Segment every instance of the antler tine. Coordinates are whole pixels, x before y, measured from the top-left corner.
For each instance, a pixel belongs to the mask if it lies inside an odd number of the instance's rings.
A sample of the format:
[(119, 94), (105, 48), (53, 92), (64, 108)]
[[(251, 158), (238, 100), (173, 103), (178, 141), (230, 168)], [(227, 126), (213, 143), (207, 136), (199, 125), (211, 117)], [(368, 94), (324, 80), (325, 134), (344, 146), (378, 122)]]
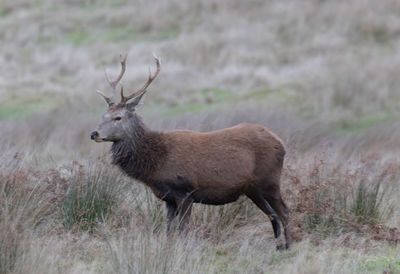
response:
[(97, 93), (102, 96), (109, 106), (111, 106), (113, 103), (111, 98), (106, 96), (106, 95), (99, 90), (96, 90)]
[(153, 76), (149, 67), (149, 74), (147, 82), (137, 91), (125, 97), (123, 94), (123, 89), (121, 89), (121, 103), (125, 103), (133, 98), (141, 96), (146, 92), (148, 87), (152, 82), (158, 75), (160, 71), (161, 67), (161, 63), (159, 58), (154, 54), (153, 55), (153, 56), (156, 62), (156, 71)]
[(115, 80), (113, 81), (110, 80), (106, 71), (105, 72), (105, 76), (107, 81), (111, 87), (113, 91), (113, 95), (115, 98), (116, 94), (116, 88), (118, 84), (122, 78), (124, 74), (126, 69), (126, 65), (127, 55), (123, 56), (124, 55), (120, 55), (120, 59), (121, 69), (119, 74)]

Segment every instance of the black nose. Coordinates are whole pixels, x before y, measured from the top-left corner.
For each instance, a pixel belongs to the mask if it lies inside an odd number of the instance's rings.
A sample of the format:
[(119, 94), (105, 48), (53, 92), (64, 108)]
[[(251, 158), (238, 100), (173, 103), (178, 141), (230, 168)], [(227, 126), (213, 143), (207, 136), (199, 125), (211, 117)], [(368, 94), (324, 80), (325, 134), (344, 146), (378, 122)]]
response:
[(97, 131), (93, 131), (90, 136), (91, 139), (93, 140), (97, 139), (95, 138), (99, 136), (99, 134)]

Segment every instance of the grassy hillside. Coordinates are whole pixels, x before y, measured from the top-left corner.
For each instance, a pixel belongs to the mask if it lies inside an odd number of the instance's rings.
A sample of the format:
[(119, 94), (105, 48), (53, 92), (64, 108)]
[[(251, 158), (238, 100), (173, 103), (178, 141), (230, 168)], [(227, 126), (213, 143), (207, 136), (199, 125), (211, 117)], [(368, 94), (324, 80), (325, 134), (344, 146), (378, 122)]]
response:
[[(400, 273), (400, 206), (396, 199), (400, 193), (400, 77), (400, 3), (395, 0), (320, 1), (316, 0), (259, 1), (255, 0), (190, 1), (164, 0), (156, 1), (60, 0), (0, 1), (0, 129), (0, 273)], [(164, 205), (143, 185), (128, 178), (110, 164), (109, 145), (93, 143), (88, 137), (105, 110), (104, 102), (94, 91), (111, 92), (104, 77), (104, 70), (112, 76), (118, 73), (118, 55), (128, 53), (127, 72), (122, 82), (126, 91), (136, 89), (145, 81), (153, 52), (162, 58), (161, 74), (151, 86), (139, 112), (149, 127), (159, 130), (188, 129), (204, 131), (222, 128), (242, 122), (255, 122), (266, 126), (281, 136), (288, 148), (281, 187), (290, 209), (294, 243), (290, 250), (277, 253), (269, 220), (253, 204), (244, 198), (235, 203), (219, 207), (195, 205), (188, 235), (166, 238)]]

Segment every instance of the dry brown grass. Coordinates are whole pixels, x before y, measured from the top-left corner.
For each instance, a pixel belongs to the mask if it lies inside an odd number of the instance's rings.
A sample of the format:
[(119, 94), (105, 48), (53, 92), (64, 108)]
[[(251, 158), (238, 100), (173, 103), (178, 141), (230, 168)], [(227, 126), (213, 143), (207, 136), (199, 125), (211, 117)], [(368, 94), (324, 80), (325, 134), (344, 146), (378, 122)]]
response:
[[(398, 75), (400, 60), (400, 6), (397, 0), (380, 1), (366, 0), (344, 1), (257, 1), (221, 0), (192, 1), (162, 0), (150, 5), (147, 1), (50, 1), (5, 0), (0, 2), (0, 36), (2, 43), (0, 64), (0, 273), (318, 273), (399, 273), (399, 246), (400, 208), (397, 197), (399, 193), (400, 145), (400, 83)], [(164, 206), (143, 186), (123, 176), (109, 164), (108, 145), (93, 144), (88, 137), (104, 109), (102, 101), (93, 91), (98, 88), (107, 91), (104, 68), (111, 74), (116, 73), (119, 53), (129, 53), (127, 74), (123, 84), (128, 90), (142, 84), (153, 51), (163, 58), (162, 73), (150, 90), (144, 107), (138, 110), (151, 128), (162, 130), (185, 128), (204, 131), (226, 127), (241, 122), (255, 122), (269, 127), (285, 140), (288, 150), (282, 186), (291, 211), (291, 222), (296, 242), (291, 250), (279, 253), (275, 251), (270, 224), (262, 213), (244, 198), (235, 203), (219, 207), (195, 205), (188, 236), (165, 237)], [(73, 189), (79, 189), (73, 203), (68, 203)], [(70, 225), (66, 225), (66, 212), (72, 212)]]
[[(28, 269), (33, 273), (75, 272), (130, 273), (229, 273), (237, 271), (248, 273), (263, 271), (275, 272), (282, 267), (288, 271), (300, 266), (303, 272), (313, 268), (322, 271), (336, 269), (361, 272), (366, 269), (363, 264), (371, 258), (379, 264), (389, 260), (384, 266), (398, 270), (393, 252), (398, 252), (399, 232), (395, 227), (390, 227), (390, 218), (396, 218), (396, 206), (393, 191), (398, 191), (395, 182), (398, 178), (398, 162), (393, 162), (382, 171), (372, 159), (351, 164), (354, 168), (334, 166), (316, 158), (306, 160), (306, 167), (298, 163), (295, 170), (289, 162), (283, 178), (286, 199), (291, 209), (291, 223), (296, 243), (290, 252), (276, 253), (268, 220), (250, 201), (243, 199), (236, 203), (219, 207), (196, 205), (193, 214), (188, 235), (167, 237), (165, 233), (165, 219), (162, 204), (140, 184), (133, 184), (123, 192), (119, 191), (125, 183), (113, 184), (109, 179), (110, 174), (102, 164), (95, 168), (74, 163), (45, 171), (28, 170), (14, 167), (1, 176), (0, 185), (2, 201), (1, 208), (1, 261), (2, 272), (24, 273)], [(377, 199), (383, 199), (374, 205), (375, 214), (358, 215), (353, 207), (358, 202), (357, 189), (362, 182), (367, 185), (378, 181), (381, 186)], [(79, 196), (81, 215), (75, 215), (75, 224), (64, 226), (66, 218), (65, 211), (68, 206), (74, 208), (70, 203), (71, 189), (78, 182), (82, 184), (105, 184), (108, 188), (90, 187), (91, 194)], [(314, 261), (310, 267), (309, 256), (316, 256), (319, 249), (323, 252), (318, 255), (326, 261), (350, 253), (357, 256), (342, 266)], [(102, 207), (97, 207), (92, 198), (106, 193), (115, 194), (104, 201), (112, 210), (106, 216)], [(368, 210), (371, 205), (368, 195), (362, 195), (366, 203), (359, 203), (361, 207)], [(102, 217), (87, 223), (93, 214)], [(375, 264), (371, 263), (371, 269), (375, 269)]]

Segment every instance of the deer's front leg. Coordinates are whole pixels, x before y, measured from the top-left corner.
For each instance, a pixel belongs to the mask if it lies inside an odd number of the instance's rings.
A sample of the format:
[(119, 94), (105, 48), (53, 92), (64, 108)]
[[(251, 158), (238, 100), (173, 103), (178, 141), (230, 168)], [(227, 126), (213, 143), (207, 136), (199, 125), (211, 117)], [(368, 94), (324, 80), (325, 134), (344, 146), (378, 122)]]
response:
[(172, 229), (173, 223), (175, 218), (178, 214), (178, 207), (175, 201), (166, 201), (167, 215), (167, 234), (170, 234)]
[(190, 219), (193, 202), (193, 200), (190, 196), (186, 196), (186, 197), (180, 200), (178, 204), (179, 224), (179, 226), (178, 227), (181, 232), (186, 230), (187, 226), (188, 223)]

